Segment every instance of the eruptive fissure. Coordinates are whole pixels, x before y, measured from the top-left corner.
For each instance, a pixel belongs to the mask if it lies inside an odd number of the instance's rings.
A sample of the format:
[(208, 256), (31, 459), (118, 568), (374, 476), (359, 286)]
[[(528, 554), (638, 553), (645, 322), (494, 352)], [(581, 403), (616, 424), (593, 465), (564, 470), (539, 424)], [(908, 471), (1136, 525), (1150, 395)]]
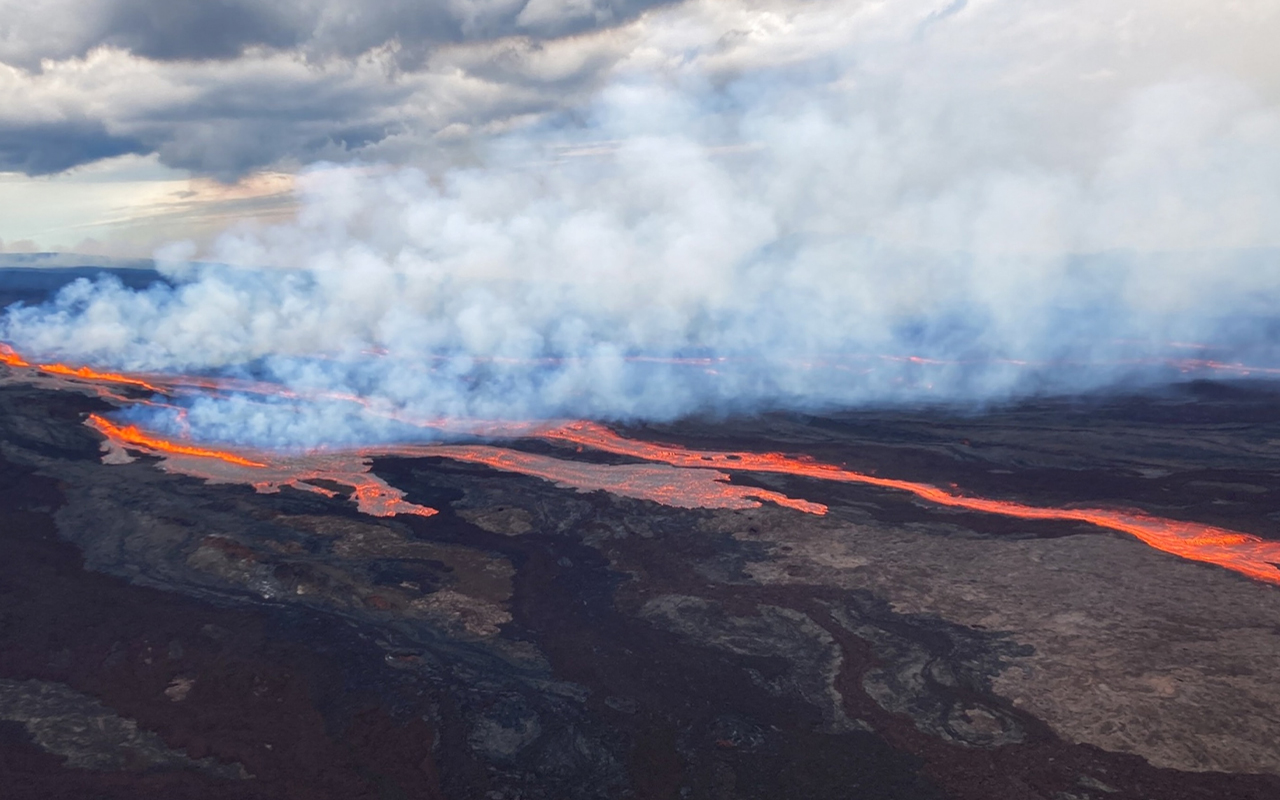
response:
[[(1280, 542), (1213, 526), (1158, 517), (1137, 511), (1083, 507), (1041, 507), (1015, 501), (966, 496), (923, 483), (875, 476), (805, 457), (773, 453), (703, 451), (625, 438), (603, 425), (582, 420), (556, 425), (532, 423), (478, 423), (471, 427), (502, 438), (533, 438), (639, 459), (650, 464), (599, 465), (487, 445), (408, 444), (313, 452), (295, 455), (204, 447), (167, 438), (134, 425), (120, 425), (93, 413), (86, 422), (107, 439), (108, 460), (127, 458), (126, 449), (161, 457), (163, 468), (213, 481), (249, 484), (261, 492), (274, 492), (285, 486), (335, 497), (336, 492), (320, 484), (331, 482), (352, 487), (352, 498), (362, 512), (378, 516), (405, 514), (432, 516), (438, 511), (406, 501), (403, 493), (370, 472), (371, 459), (378, 456), (437, 457), (530, 476), (581, 491), (598, 491), (685, 508), (755, 508), (765, 501), (805, 513), (825, 515), (827, 506), (767, 489), (730, 483), (731, 473), (770, 473), (823, 481), (857, 484), (907, 493), (933, 505), (1024, 520), (1079, 522), (1129, 535), (1156, 549), (1188, 559), (1221, 566), (1260, 581), (1280, 585)], [(37, 371), (81, 383), (129, 385), (162, 393), (156, 385), (235, 390), (235, 383), (221, 384), (216, 379), (176, 377), (152, 382), (120, 374), (58, 364), (33, 364), (9, 347), (0, 344), (0, 362), (14, 369)], [(436, 430), (468, 429), (455, 421), (435, 420), (415, 423)], [(253, 393), (271, 393), (270, 385), (253, 384)], [(137, 402), (107, 393), (114, 402)], [(280, 387), (279, 395), (297, 397)], [(350, 400), (368, 406), (361, 397)]]

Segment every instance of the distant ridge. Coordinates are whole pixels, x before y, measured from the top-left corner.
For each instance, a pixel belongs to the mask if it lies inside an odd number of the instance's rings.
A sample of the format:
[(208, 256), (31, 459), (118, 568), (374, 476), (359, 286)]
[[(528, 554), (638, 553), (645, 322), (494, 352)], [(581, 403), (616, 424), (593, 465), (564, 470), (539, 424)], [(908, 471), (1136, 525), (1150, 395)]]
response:
[(144, 289), (156, 282), (169, 282), (156, 268), (152, 259), (121, 259), (82, 254), (60, 253), (0, 253), (0, 309), (15, 303), (38, 304), (51, 299), (62, 287), (80, 278), (94, 279), (105, 274), (113, 276), (130, 289)]
[(133, 270), (155, 270), (155, 263), (153, 259), (145, 258), (136, 258), (128, 259), (88, 254), (56, 252), (41, 252), (37, 253), (0, 253), (0, 269), (24, 268), (31, 269), (51, 269), (84, 267), (114, 270), (128, 269)]

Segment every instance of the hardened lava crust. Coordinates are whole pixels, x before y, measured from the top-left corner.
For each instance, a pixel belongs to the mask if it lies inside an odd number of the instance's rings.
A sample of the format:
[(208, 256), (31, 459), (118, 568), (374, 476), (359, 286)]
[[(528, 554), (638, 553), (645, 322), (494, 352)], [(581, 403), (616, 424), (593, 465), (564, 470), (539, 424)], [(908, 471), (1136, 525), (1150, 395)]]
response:
[[(726, 468), (731, 483), (828, 507), (821, 516), (767, 501), (757, 507), (685, 508), (438, 456), (376, 458), (370, 474), (434, 514), (362, 515), (341, 482), (321, 485), (331, 496), (286, 485), (270, 494), (162, 470), (151, 455), (102, 460), (102, 435), (84, 422), (111, 407), (84, 394), (0, 380), (0, 798), (33, 798), (832, 798), (1114, 800), (1263, 800), (1280, 794), (1280, 585), (1160, 551), (1124, 534), (1073, 521), (1016, 519), (935, 505), (888, 488)], [(1147, 394), (1029, 402), (973, 414), (927, 409), (702, 421), (624, 430), (625, 436), (706, 451), (790, 452), (871, 474), (1038, 506), (1113, 508), (1272, 538), (1280, 519), (1280, 392), (1267, 384), (1200, 384)], [(508, 442), (515, 451), (603, 468), (630, 461), (545, 440)]]

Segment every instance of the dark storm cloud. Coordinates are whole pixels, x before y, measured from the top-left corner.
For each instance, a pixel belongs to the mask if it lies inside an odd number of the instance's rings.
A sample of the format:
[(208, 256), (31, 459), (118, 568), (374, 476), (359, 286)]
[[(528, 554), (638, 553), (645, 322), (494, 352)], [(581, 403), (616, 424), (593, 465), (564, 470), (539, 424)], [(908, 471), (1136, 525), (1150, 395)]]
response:
[(402, 108), (412, 89), (404, 84), (339, 76), (324, 76), (309, 81), (307, 73), (259, 74), (233, 81), (215, 82), (187, 102), (163, 106), (132, 121), (131, 128), (167, 165), (230, 180), (261, 166), (289, 160), (302, 164), (321, 159), (340, 160), (404, 127)]
[(250, 46), (287, 47), (297, 44), (302, 34), (299, 15), (277, 4), (240, 0), (115, 0), (103, 18), (101, 30), (92, 32), (80, 44), (80, 48), (87, 49), (100, 44), (114, 45), (148, 58), (167, 60), (178, 59), (213, 59), (234, 57)]
[(386, 0), (380, 3), (357, 0), (50, 0), (32, 5), (31, 0), (0, 1), (0, 61), (37, 69), (42, 59), (79, 57), (100, 46), (115, 46), (155, 60), (198, 60), (235, 58), (249, 48), (298, 49), (312, 57), (354, 56), (393, 42), (407, 66), (418, 62), (435, 45), (516, 35), (556, 37), (623, 23), (651, 7), (671, 4), (678, 0)]
[[(260, 167), (367, 156), (390, 136), (400, 136), (387, 151), (409, 154), (451, 124), (469, 128), (557, 109), (597, 82), (619, 55), (574, 35), (622, 24), (646, 9), (673, 0), (388, 0), (374, 4), (349, 0), (32, 0), (0, 0), (0, 66), (16, 67), (0, 79), (19, 92), (0, 112), (4, 134), (0, 168), (42, 175), (123, 153), (157, 153), (165, 164), (230, 180)], [(539, 67), (551, 46), (570, 66)], [(78, 123), (26, 124), (51, 118), (86, 120)]]
[(284, 126), (269, 119), (233, 119), (214, 122), (200, 121), (184, 125), (178, 132), (162, 128), (151, 151), (157, 152), (166, 165), (231, 181), (256, 168), (289, 159), (301, 163), (320, 160), (341, 161), (369, 145), (384, 140), (390, 131), (386, 126), (338, 120), (294, 121)]
[(0, 96), (7, 94), (11, 101), (0, 105), (0, 171), (48, 174), (123, 154), (158, 154), (163, 164), (232, 181), (255, 169), (273, 164), (298, 165), (317, 160), (343, 160), (422, 119), (413, 97), (424, 86), (421, 77), (391, 75), (386, 63), (338, 63), (317, 67), (283, 54), (270, 57), (246, 57), (228, 62), (161, 64), (116, 51), (99, 52), (85, 60), (47, 64), (41, 73), (0, 72)]
[(149, 147), (133, 137), (112, 136), (100, 121), (73, 121), (68, 122), (8, 124), (0, 123), (0, 171), (22, 172), (31, 175), (42, 175), (60, 172), (80, 164), (121, 155), (147, 152)]
[(352, 3), (348, 0), (325, 0), (304, 45), (311, 52), (353, 55), (388, 42), (396, 42), (402, 63), (417, 63), (433, 44), (491, 39), (513, 35), (523, 35), (538, 38), (571, 35), (628, 21), (649, 8), (671, 4), (679, 0), (462, 0), (458, 2), (435, 0), (392, 0), (379, 4)]

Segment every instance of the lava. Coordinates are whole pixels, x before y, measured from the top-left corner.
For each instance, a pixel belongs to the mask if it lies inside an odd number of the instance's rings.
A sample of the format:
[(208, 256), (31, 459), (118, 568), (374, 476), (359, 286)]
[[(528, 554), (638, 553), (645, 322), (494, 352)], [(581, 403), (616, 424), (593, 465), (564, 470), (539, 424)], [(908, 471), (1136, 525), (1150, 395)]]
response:
[(826, 506), (765, 489), (729, 483), (729, 475), (720, 471), (647, 464), (601, 465), (565, 460), (485, 445), (394, 445), (366, 448), (356, 451), (316, 452), (297, 455), (256, 454), (261, 462), (224, 450), (214, 450), (182, 444), (130, 426), (117, 426), (97, 415), (90, 415), (88, 424), (107, 438), (110, 447), (139, 449), (164, 458), (163, 468), (213, 482), (250, 484), (260, 492), (274, 492), (285, 486), (334, 497), (337, 493), (316, 483), (338, 483), (352, 487), (359, 510), (375, 516), (393, 516), (397, 514), (434, 515), (437, 511), (404, 501), (404, 494), (369, 472), (372, 458), (392, 456), (407, 458), (438, 457), (460, 462), (480, 464), (505, 472), (527, 475), (583, 492), (600, 491), (681, 508), (757, 508), (765, 501), (807, 513), (826, 514)]
[(615, 495), (653, 501), (668, 506), (686, 508), (757, 508), (765, 501), (807, 513), (825, 514), (828, 508), (822, 504), (791, 498), (774, 491), (729, 483), (729, 474), (714, 470), (690, 470), (667, 465), (660, 466), (640, 464), (604, 465), (564, 460), (491, 446), (459, 446), (433, 445), (397, 454), (440, 457), (456, 461), (482, 464), (501, 471), (533, 476), (566, 487), (584, 491), (605, 491)]
[(161, 469), (200, 478), (212, 483), (235, 483), (251, 485), (259, 493), (274, 493), (286, 486), (330, 497), (337, 496), (337, 492), (317, 483), (330, 483), (349, 486), (359, 511), (373, 516), (384, 517), (406, 514), (428, 517), (437, 514), (437, 510), (406, 501), (404, 492), (391, 486), (370, 471), (370, 457), (357, 453), (317, 453), (294, 456), (255, 453), (255, 459), (227, 451), (192, 446), (161, 437), (134, 426), (117, 425), (96, 414), (90, 414), (86, 423), (104, 436), (107, 453), (103, 461), (118, 463), (129, 460), (125, 449), (138, 450), (162, 458)]
[(32, 366), (23, 357), (6, 344), (0, 343), (0, 362), (8, 366), (20, 368)]
[(60, 363), (31, 363), (7, 344), (0, 343), (0, 362), (12, 368), (23, 368), (32, 369), (55, 376), (84, 382), (96, 387), (100, 394), (106, 391), (101, 384), (130, 386), (163, 395), (164, 391), (159, 385), (136, 377), (114, 372), (102, 372), (86, 366), (74, 367)]
[(119, 426), (96, 414), (90, 414), (86, 423), (109, 439), (127, 445), (132, 445), (156, 453), (191, 456), (198, 458), (214, 459), (234, 465), (255, 468), (267, 468), (266, 463), (248, 459), (226, 451), (209, 449), (186, 445), (161, 438), (145, 432), (133, 425)]
[(1029, 520), (1048, 520), (1081, 522), (1131, 535), (1153, 548), (1191, 560), (1218, 565), (1262, 581), (1280, 585), (1280, 542), (1203, 524), (1161, 518), (1137, 512), (1092, 508), (1060, 508), (1033, 506), (1014, 501), (996, 500), (955, 494), (929, 484), (872, 476), (802, 457), (793, 457), (778, 453), (707, 452), (626, 439), (603, 426), (588, 422), (575, 422), (540, 434), (543, 438), (685, 468), (713, 468), (743, 472), (775, 473), (828, 481), (861, 484), (910, 493), (923, 500), (946, 507)]
[[(752, 508), (766, 501), (809, 514), (826, 514), (826, 506), (766, 489), (731, 484), (731, 473), (773, 473), (818, 480), (865, 485), (907, 493), (934, 505), (1027, 520), (1079, 522), (1131, 535), (1153, 548), (1188, 559), (1221, 566), (1264, 582), (1280, 585), (1280, 543), (1217, 527), (1116, 509), (1033, 506), (1015, 501), (966, 496), (923, 483), (873, 476), (807, 458), (771, 453), (701, 451), (625, 438), (601, 425), (580, 420), (555, 427), (537, 423), (490, 423), (450, 420), (413, 421), (425, 427), (511, 438), (526, 436), (635, 458), (651, 464), (596, 465), (488, 446), (428, 445), (369, 448), (356, 452), (316, 453), (294, 456), (255, 453), (253, 458), (226, 450), (211, 449), (164, 438), (131, 425), (119, 425), (92, 414), (87, 423), (104, 436), (118, 461), (127, 447), (163, 457), (164, 468), (218, 482), (248, 483), (261, 492), (279, 491), (284, 485), (333, 497), (337, 493), (314, 482), (331, 482), (352, 487), (352, 498), (362, 512), (378, 516), (401, 514), (432, 516), (437, 511), (405, 501), (404, 494), (369, 472), (374, 456), (439, 457), (536, 477), (582, 491), (601, 491), (686, 508)], [(160, 387), (244, 390), (305, 400), (280, 386), (254, 383), (251, 387), (214, 379), (181, 377), (146, 380), (125, 375), (55, 364), (32, 364), (7, 345), (0, 344), (0, 362), (12, 368), (27, 368), (98, 387), (101, 395), (121, 404), (139, 402), (101, 389), (100, 384), (136, 386), (164, 394)], [(1188, 360), (1182, 363), (1197, 368), (1269, 371), (1217, 362)], [(369, 413), (377, 413), (366, 398), (335, 394), (326, 398), (360, 403)], [(930, 363), (912, 356), (912, 362)]]
[(162, 393), (161, 389), (157, 386), (140, 379), (127, 376), (119, 373), (105, 372), (100, 372), (84, 366), (75, 368), (59, 363), (34, 365), (39, 369), (45, 372), (66, 377), (79, 378), (87, 381), (127, 385), (151, 391), (157, 393)]
[(1209, 371), (1232, 374), (1242, 377), (1261, 375), (1273, 376), (1280, 375), (1280, 368), (1247, 365), (1242, 363), (1230, 363), (1212, 360), (1188, 359), (1180, 359), (1169, 363), (1185, 373)]

